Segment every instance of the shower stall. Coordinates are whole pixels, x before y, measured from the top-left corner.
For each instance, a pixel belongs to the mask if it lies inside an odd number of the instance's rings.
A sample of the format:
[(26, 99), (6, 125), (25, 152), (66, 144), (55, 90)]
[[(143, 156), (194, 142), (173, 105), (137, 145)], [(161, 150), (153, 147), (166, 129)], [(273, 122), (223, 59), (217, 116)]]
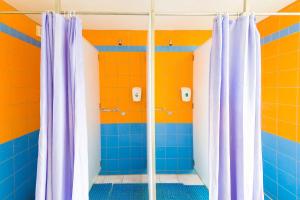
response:
[(143, 199), (208, 199), (210, 182), (209, 128), (210, 60), (212, 40), (212, 18), (219, 15), (216, 10), (226, 9), (232, 12), (227, 13), (234, 21), (243, 17), (250, 11), (262, 11), (257, 13), (257, 25), (261, 38), (261, 56), (262, 66), (261, 97), (263, 182), (265, 199), (296, 199), (300, 197), (300, 172), (299, 120), (300, 72), (299, 68), (300, 24), (300, 1), (285, 0), (271, 3), (254, 0), (244, 1), (225, 0), (217, 3), (204, 1), (196, 2), (188, 0), (186, 4), (179, 1), (154, 1), (131, 0), (127, 1), (100, 1), (44, 0), (37, 3), (32, 0), (21, 1), (13, 0), (0, 0), (0, 199), (32, 199), (35, 195), (39, 132), (40, 128), (40, 91), (41, 14), (47, 10), (51, 10), (64, 19), (70, 19), (76, 15), (83, 26), (82, 34), (84, 38), (82, 42), (85, 92), (82, 96), (85, 101), (87, 124), (88, 155), (86, 165), (88, 169), (89, 199), (120, 199), (124, 198)]

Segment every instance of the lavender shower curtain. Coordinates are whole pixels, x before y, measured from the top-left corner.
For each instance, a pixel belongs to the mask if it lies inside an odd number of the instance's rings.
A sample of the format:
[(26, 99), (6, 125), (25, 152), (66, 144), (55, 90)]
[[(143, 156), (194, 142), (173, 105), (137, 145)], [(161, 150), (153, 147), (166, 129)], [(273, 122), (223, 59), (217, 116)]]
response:
[(75, 17), (65, 18), (60, 15), (52, 13), (44, 13), (42, 21), (41, 68), (40, 105), (40, 131), (39, 142), (38, 165), (36, 188), (36, 200), (88, 200), (88, 179), (87, 136), (85, 102), (84, 73), (83, 65), (82, 42), (82, 28), (80, 20)]
[(261, 78), (260, 43), (260, 36), (257, 29), (254, 16), (242, 16), (235, 20), (229, 20), (229, 16), (217, 16), (214, 22), (210, 69), (210, 137), (209, 135), (210, 145), (209, 150), (210, 182), (209, 186), (210, 192), (210, 200), (261, 200), (264, 198), (263, 193), (263, 180), (261, 142)]

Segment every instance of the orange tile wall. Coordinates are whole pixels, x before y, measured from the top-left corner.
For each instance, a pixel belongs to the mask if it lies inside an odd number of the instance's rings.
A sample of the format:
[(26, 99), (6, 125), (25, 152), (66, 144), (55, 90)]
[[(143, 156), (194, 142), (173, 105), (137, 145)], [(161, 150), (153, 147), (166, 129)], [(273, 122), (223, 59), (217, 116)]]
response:
[[(300, 79), (300, 33), (295, 33), (270, 42), (262, 46), (262, 129), (268, 132), (285, 138), (294, 141), (300, 142)], [(258, 27), (262, 38), (292, 25), (300, 22), (300, 17), (292, 16), (273, 16), (267, 18), (258, 24)], [(300, 12), (300, 0), (281, 10), (284, 12)]]
[[(142, 52), (104, 52), (99, 54), (99, 64), (100, 68), (99, 72), (100, 82), (100, 98), (101, 108), (118, 108), (127, 114), (121, 116), (120, 112), (101, 112), (101, 123), (141, 123), (146, 121), (146, 53)], [(131, 88), (137, 86), (142, 88), (142, 98), (141, 102), (133, 102), (131, 96)]]
[[(99, 52), (100, 74), (100, 99), (102, 108), (113, 108), (118, 107), (122, 111), (127, 112), (123, 117), (120, 113), (102, 112), (100, 118), (102, 123), (125, 123), (146, 122), (146, 52)], [(168, 115), (167, 112), (156, 111), (156, 121), (166, 123), (171, 122), (188, 123), (192, 122), (192, 103), (182, 103), (180, 95), (180, 87), (184, 86), (192, 88), (192, 74), (193, 52), (159, 52), (155, 54), (156, 68), (156, 107), (165, 109), (172, 112), (172, 115)], [(147, 42), (147, 31), (108, 31), (86, 30), (82, 33), (93, 45), (117, 45), (121, 39), (124, 46), (146, 46)], [(155, 44), (161, 46), (167, 46), (171, 39), (174, 46), (197, 46), (203, 44), (211, 35), (211, 31), (156, 31), (156, 39)], [(142, 102), (138, 103), (134, 103), (131, 99), (131, 88), (134, 86), (142, 86)]]
[[(1, 32), (0, 33), (0, 144), (33, 131), (39, 129), (39, 78), (40, 48)], [(33, 38), (38, 39), (35, 35), (35, 29), (36, 23), (23, 15), (0, 15), (0, 22), (5, 24)], [(0, 10), (15, 10), (13, 8), (2, 1), (0, 1)]]

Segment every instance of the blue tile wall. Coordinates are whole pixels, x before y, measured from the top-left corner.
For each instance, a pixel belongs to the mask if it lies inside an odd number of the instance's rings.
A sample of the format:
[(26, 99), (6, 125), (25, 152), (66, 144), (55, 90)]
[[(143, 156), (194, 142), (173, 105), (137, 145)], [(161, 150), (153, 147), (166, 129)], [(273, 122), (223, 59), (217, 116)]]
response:
[(157, 173), (190, 173), (193, 169), (194, 165), (193, 156), (193, 136), (192, 123), (156, 123), (156, 167)]
[[(147, 158), (146, 141), (146, 124), (142, 123), (142, 124), (131, 123), (129, 124), (101, 124), (101, 174), (130, 174), (145, 173), (146, 171)], [(156, 123), (156, 165), (157, 173), (190, 173), (193, 169), (193, 158), (192, 127), (192, 123), (176, 123), (172, 124), (168, 123)]]
[(34, 132), (27, 134), (23, 136), (2, 144), (0, 144), (0, 199), (13, 199), (17, 200), (30, 199), (34, 199), (35, 190), (36, 174), (37, 163), (38, 149), (38, 139), (39, 131), (34, 131)]
[(262, 143), (263, 159), (264, 181), (264, 190), (267, 196), (275, 200), (278, 199), (284, 199), (295, 200), (300, 199), (300, 159), (299, 155), (300, 149), (300, 144), (275, 135), (264, 131), (262, 131)]
[[(109, 46), (97, 45), (95, 46), (99, 52), (146, 52), (147, 50), (147, 46)], [(198, 46), (156, 46), (155, 51), (158, 52), (192, 52), (198, 48)]]
[(146, 150), (146, 123), (128, 123), (126, 124), (102, 124), (101, 127), (101, 174), (137, 174), (146, 172), (147, 159)]

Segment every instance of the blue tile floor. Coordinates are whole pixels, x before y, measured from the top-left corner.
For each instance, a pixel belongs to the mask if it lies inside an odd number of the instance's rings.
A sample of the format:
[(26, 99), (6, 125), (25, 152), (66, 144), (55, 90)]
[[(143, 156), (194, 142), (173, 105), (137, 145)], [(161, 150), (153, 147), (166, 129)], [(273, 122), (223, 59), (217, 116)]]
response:
[[(90, 200), (148, 200), (148, 189), (147, 184), (112, 184), (94, 184), (91, 189), (89, 195)], [(175, 183), (176, 184), (169, 183), (163, 184), (165, 183), (157, 184), (157, 199), (160, 200), (208, 200), (209, 196), (208, 194), (208, 190), (205, 186), (201, 185), (186, 185)]]

